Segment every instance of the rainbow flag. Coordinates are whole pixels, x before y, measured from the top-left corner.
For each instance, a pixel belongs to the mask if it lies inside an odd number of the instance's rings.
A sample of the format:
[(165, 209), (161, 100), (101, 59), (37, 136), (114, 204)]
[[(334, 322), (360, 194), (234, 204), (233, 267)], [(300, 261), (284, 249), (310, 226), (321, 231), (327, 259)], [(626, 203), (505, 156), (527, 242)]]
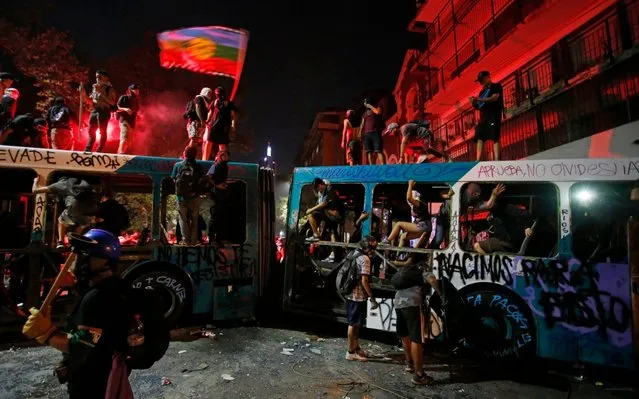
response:
[(248, 41), (248, 31), (238, 30), (217, 26), (195, 27), (163, 32), (157, 35), (158, 43), (160, 50), (160, 65), (166, 68), (180, 68), (200, 73), (229, 77), (238, 80), (242, 70)]

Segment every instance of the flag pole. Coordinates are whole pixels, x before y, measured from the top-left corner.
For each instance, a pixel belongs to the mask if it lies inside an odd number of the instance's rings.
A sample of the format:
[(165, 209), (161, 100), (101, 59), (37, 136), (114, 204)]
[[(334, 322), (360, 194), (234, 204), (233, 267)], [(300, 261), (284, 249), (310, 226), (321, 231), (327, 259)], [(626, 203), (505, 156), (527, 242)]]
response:
[(238, 65), (233, 87), (230, 98), (231, 101), (233, 101), (238, 88), (241, 75), (245, 59), (247, 45), (249, 37), (249, 32), (245, 30), (241, 30), (242, 34), (243, 33), (240, 44), (240, 51), (238, 59)]
[(74, 151), (76, 142), (81, 138), (82, 126), (83, 103), (84, 99), (84, 87), (82, 82), (80, 82), (79, 91), (79, 98), (80, 100), (78, 116), (78, 132), (76, 137), (74, 137), (72, 144), (71, 150)]

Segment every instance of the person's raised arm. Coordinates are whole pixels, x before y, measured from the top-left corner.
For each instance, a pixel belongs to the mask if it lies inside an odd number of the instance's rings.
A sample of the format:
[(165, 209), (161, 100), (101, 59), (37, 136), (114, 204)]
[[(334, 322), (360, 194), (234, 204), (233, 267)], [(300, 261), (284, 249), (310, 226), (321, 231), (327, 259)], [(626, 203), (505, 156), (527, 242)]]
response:
[(410, 204), (414, 206), (419, 206), (421, 202), (417, 199), (413, 197), (413, 189), (416, 183), (414, 180), (409, 180), (408, 185), (408, 187), (406, 195), (406, 199)]
[(500, 183), (492, 190), (491, 196), (488, 201), (485, 202), (481, 205), (479, 207), (480, 210), (489, 210), (493, 208), (498, 198), (505, 190), (505, 185), (504, 185)]

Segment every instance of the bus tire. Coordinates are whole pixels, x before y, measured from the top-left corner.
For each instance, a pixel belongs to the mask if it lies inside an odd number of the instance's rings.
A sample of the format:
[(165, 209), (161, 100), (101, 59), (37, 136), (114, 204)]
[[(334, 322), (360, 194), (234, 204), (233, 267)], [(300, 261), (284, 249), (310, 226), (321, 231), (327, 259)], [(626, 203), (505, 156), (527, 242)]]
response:
[(143, 288), (156, 290), (162, 299), (162, 305), (164, 309), (164, 316), (167, 323), (171, 327), (175, 326), (177, 322), (190, 314), (192, 310), (193, 298), (193, 291), (191, 279), (187, 273), (177, 266), (168, 262), (151, 260), (137, 264), (123, 274), (122, 278), (126, 281), (134, 288)]
[(466, 301), (467, 317), (465, 340), (465, 346), (469, 349), (479, 352), (484, 358), (489, 360), (512, 361), (535, 358), (537, 346), (536, 337), (536, 325), (534, 317), (527, 304), (517, 293), (500, 285), (488, 283), (479, 283), (464, 287), (460, 292)]

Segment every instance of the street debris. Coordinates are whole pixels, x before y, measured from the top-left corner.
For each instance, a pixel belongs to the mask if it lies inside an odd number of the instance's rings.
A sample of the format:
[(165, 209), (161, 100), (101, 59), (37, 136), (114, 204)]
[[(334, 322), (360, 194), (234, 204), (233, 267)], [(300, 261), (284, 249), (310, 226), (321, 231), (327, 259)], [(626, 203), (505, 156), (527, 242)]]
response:
[(279, 344), (283, 345), (286, 345), (286, 341), (284, 341)]
[(196, 371), (201, 371), (206, 369), (210, 366), (206, 363), (200, 363), (199, 365), (193, 368), (190, 368), (184, 369), (180, 372), (185, 373)]
[(162, 377), (161, 381), (161, 385), (163, 386), (167, 385), (171, 385), (172, 384), (171, 380), (166, 377)]
[(321, 355), (321, 350), (315, 348), (311, 348), (310, 351), (315, 354), (320, 355)]
[(228, 381), (233, 381), (235, 378), (228, 374), (222, 374), (221, 376), (223, 380)]
[(289, 356), (293, 356), (293, 353), (289, 351), (283, 350), (284, 351), (280, 352), (281, 354)]
[(182, 350), (178, 351), (178, 354), (182, 354), (187, 352), (187, 350)]
[(293, 352), (294, 350), (294, 348), (283, 348), (283, 351)]

